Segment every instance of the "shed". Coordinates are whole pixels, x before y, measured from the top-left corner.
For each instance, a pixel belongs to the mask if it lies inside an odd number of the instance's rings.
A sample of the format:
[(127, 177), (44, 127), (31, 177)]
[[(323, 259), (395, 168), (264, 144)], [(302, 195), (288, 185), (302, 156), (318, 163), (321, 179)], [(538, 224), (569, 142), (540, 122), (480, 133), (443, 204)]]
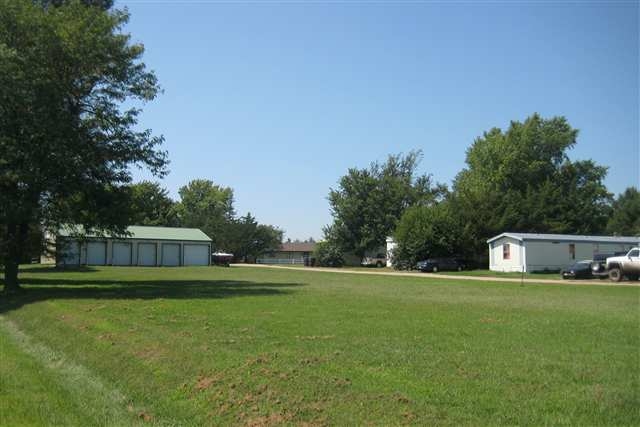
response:
[(553, 234), (519, 233), (506, 232), (487, 240), (489, 247), (489, 262), (490, 270), (507, 272), (512, 271), (522, 272), (551, 271), (559, 270), (579, 260), (593, 259), (596, 254), (613, 254), (617, 252), (624, 252), (640, 244), (640, 237), (616, 236), (597, 236)]
[(160, 227), (148, 226), (127, 226), (127, 236), (100, 235), (93, 233), (81, 233), (81, 227), (75, 226), (68, 226), (60, 229), (55, 239), (55, 248), (56, 254), (55, 261), (57, 265), (103, 265), (126, 266), (174, 266), (211, 265), (211, 239), (201, 230), (193, 228)]

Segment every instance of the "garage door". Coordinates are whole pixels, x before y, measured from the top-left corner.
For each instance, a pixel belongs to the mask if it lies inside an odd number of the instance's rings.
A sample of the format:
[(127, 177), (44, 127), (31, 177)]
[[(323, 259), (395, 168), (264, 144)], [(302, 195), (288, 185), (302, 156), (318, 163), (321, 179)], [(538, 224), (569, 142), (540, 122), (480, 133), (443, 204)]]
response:
[(209, 265), (209, 245), (197, 245), (189, 244), (191, 245), (184, 244), (184, 265)]
[(87, 247), (87, 265), (106, 265), (106, 242), (88, 242)]
[(113, 244), (112, 265), (119, 266), (126, 266), (131, 265), (132, 261), (132, 247), (131, 243), (115, 242)]
[(80, 256), (79, 243), (76, 241), (61, 241), (59, 249), (61, 255), (58, 262), (62, 265), (78, 265), (80, 261)]
[(138, 265), (143, 266), (156, 266), (156, 244), (148, 243), (142, 243), (138, 245)]
[(180, 245), (176, 244), (162, 244), (162, 259), (161, 266), (180, 266)]

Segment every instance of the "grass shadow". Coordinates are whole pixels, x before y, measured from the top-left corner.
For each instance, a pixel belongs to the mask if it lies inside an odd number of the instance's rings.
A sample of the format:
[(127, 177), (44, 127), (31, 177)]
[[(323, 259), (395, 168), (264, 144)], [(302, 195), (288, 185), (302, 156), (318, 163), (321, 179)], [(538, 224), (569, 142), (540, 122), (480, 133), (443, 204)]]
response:
[(61, 273), (82, 273), (84, 272), (89, 273), (99, 271), (95, 268), (90, 266), (70, 266), (62, 267), (54, 265), (48, 265), (37, 264), (33, 265), (25, 266), (20, 266), (19, 270), (20, 274), (25, 273), (33, 274), (42, 273), (50, 274)]
[(6, 312), (17, 309), (25, 305), (41, 301), (59, 299), (160, 299), (212, 299), (253, 296), (272, 296), (283, 295), (292, 293), (293, 289), (304, 285), (300, 283), (281, 283), (226, 280), (119, 280), (97, 279), (91, 280), (77, 279), (37, 278), (28, 277), (20, 279), (24, 290), (18, 294), (0, 297), (0, 314)]

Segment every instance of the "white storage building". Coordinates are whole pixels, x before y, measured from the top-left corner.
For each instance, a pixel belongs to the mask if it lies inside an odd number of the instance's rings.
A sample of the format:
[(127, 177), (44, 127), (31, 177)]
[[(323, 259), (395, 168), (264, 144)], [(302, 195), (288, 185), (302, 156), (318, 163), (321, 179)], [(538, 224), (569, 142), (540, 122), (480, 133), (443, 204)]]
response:
[(199, 229), (144, 226), (131, 226), (126, 229), (130, 236), (124, 237), (100, 236), (89, 233), (84, 235), (82, 239), (75, 237), (72, 228), (66, 227), (60, 230), (55, 240), (56, 255), (55, 260), (57, 265), (61, 266), (70, 265), (103, 265), (126, 266), (179, 266), (202, 265), (206, 266), (211, 264), (211, 239)]
[(625, 252), (640, 244), (640, 237), (610, 236), (595, 236), (550, 234), (514, 233), (506, 232), (487, 240), (489, 247), (489, 270), (507, 272), (511, 271), (524, 272), (548, 271), (559, 270), (577, 261), (591, 259), (597, 254), (613, 254), (617, 252)]

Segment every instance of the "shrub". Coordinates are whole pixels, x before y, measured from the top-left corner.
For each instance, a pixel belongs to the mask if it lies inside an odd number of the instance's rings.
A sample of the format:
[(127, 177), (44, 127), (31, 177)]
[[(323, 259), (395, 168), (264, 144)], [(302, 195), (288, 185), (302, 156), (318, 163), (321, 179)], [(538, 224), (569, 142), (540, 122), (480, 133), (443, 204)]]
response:
[(316, 259), (317, 265), (327, 267), (342, 267), (344, 264), (344, 256), (342, 251), (335, 243), (328, 241), (323, 241), (317, 243), (313, 256)]

